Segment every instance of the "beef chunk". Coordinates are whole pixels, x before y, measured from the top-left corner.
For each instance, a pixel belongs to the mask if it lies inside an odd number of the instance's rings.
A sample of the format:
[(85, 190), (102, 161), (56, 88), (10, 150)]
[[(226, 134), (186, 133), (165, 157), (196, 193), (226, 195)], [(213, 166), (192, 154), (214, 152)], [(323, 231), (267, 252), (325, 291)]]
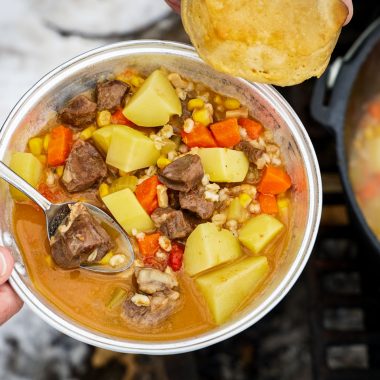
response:
[(171, 189), (168, 189), (167, 192), (168, 196), (168, 200), (169, 206), (170, 207), (174, 209), (180, 209), (179, 196), (179, 192)]
[[(139, 268), (135, 270), (136, 280), (138, 287), (138, 293), (128, 299), (124, 305), (124, 316), (129, 323), (139, 327), (145, 327), (156, 326), (168, 318), (180, 306), (180, 294), (173, 289), (179, 285), (175, 275), (162, 272), (156, 269), (146, 268)], [(143, 298), (144, 303), (138, 303), (139, 299)]]
[(114, 111), (117, 107), (121, 106), (124, 98), (128, 93), (130, 89), (129, 85), (121, 81), (115, 80), (110, 80), (112, 81), (107, 81), (97, 84), (96, 90), (97, 96), (97, 102), (98, 110), (106, 110)]
[(149, 300), (149, 306), (139, 306), (132, 302), (131, 298), (126, 301), (124, 305), (124, 316), (128, 323), (137, 327), (148, 328), (155, 327), (164, 321), (177, 310), (180, 304), (178, 292), (171, 290), (167, 290), (164, 292), (158, 292), (151, 296), (148, 296)]
[(165, 235), (170, 239), (175, 239), (184, 238), (188, 236), (192, 231), (194, 227), (191, 219), (185, 214), (180, 210), (176, 210), (169, 208), (158, 208), (150, 215), (157, 228)]
[(247, 157), (249, 161), (250, 162), (255, 164), (257, 160), (261, 157), (264, 152), (265, 151), (255, 148), (250, 142), (246, 141), (242, 141), (236, 145), (234, 149), (242, 151)]
[(87, 125), (95, 121), (96, 115), (97, 105), (92, 101), (83, 95), (79, 95), (74, 98), (68, 102), (67, 106), (60, 111), (59, 115), (60, 119), (63, 123), (71, 125), (74, 127), (82, 129)]
[(136, 276), (136, 280), (138, 285), (139, 290), (143, 292), (148, 294), (152, 294), (167, 289), (172, 289), (177, 286), (178, 286), (178, 282), (176, 278), (173, 274), (163, 272), (159, 270), (151, 268), (138, 268), (135, 272)]
[(179, 200), (181, 208), (191, 211), (197, 214), (200, 218), (204, 219), (208, 219), (212, 216), (214, 209), (214, 202), (205, 199), (203, 193), (200, 189), (195, 189), (185, 193), (180, 191), (179, 195)]
[(189, 154), (184, 156), (177, 159), (168, 165), (158, 173), (159, 180), (169, 188), (175, 190), (186, 192), (197, 186), (201, 181), (204, 175), (204, 171), (201, 162), (200, 157), (196, 155)]
[(108, 251), (114, 247), (110, 237), (82, 203), (76, 203), (70, 206), (70, 213), (63, 223), (58, 227), (56, 232), (51, 241), (51, 254), (56, 264), (60, 267), (65, 269), (78, 268), (82, 263), (100, 261)]
[(107, 175), (107, 167), (101, 155), (93, 145), (80, 139), (78, 139), (74, 144), (66, 163), (62, 178), (62, 182), (63, 184), (69, 192), (76, 192), (85, 190), (98, 183)]

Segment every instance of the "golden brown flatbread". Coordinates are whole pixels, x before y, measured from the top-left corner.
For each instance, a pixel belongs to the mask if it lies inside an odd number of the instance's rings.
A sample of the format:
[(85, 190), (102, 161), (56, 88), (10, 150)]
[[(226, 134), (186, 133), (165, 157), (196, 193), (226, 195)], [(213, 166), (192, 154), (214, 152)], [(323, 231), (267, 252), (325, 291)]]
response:
[(282, 86), (294, 85), (314, 76), (318, 77), (324, 72), (336, 43), (348, 11), (342, 0), (182, 0), (182, 18), (185, 28), (200, 56), (215, 69), (256, 82), (269, 83)]

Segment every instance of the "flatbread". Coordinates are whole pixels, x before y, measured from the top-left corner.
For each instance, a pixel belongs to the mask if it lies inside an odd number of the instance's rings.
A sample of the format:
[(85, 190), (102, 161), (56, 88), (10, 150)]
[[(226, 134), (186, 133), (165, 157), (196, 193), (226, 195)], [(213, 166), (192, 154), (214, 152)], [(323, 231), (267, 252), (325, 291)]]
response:
[(281, 86), (294, 85), (314, 76), (319, 77), (326, 68), (348, 13), (348, 9), (341, 0), (182, 0), (182, 18), (185, 29), (199, 54), (206, 62), (218, 70), (256, 82), (267, 83)]

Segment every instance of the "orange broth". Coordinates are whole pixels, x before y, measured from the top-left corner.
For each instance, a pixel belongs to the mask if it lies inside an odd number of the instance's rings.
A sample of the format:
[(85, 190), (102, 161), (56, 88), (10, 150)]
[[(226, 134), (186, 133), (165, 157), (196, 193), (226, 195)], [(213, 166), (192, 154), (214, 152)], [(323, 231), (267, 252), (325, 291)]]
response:
[[(179, 284), (182, 300), (182, 308), (172, 315), (157, 328), (138, 330), (134, 327), (129, 326), (122, 317), (121, 306), (111, 310), (106, 306), (111, 298), (115, 288), (123, 288), (129, 291), (130, 283), (129, 277), (125, 278), (122, 274), (108, 276), (94, 273), (81, 269), (65, 270), (56, 266), (51, 259), (49, 245), (46, 235), (45, 218), (43, 212), (28, 204), (15, 203), (13, 218), (15, 235), (23, 256), (30, 277), (37, 291), (56, 307), (76, 322), (91, 329), (113, 336), (136, 340), (172, 340), (185, 338), (201, 334), (215, 327), (203, 297), (194, 285), (193, 280), (182, 271), (178, 275)], [(252, 299), (265, 288), (266, 284), (272, 279), (281, 261), (281, 255), (287, 241), (288, 233), (283, 233), (268, 246), (263, 253), (268, 259), (271, 269), (270, 273), (264, 282), (241, 306), (237, 312), (245, 308)], [(288, 226), (288, 220), (281, 220)]]

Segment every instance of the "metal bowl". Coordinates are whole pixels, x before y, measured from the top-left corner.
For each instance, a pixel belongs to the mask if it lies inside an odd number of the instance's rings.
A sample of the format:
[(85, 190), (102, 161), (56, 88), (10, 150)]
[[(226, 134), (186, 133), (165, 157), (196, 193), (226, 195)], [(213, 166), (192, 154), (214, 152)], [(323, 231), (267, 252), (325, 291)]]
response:
[(270, 311), (287, 293), (300, 275), (310, 255), (316, 236), (320, 220), (322, 201), (321, 181), (318, 163), (310, 140), (301, 122), (293, 110), (277, 91), (271, 86), (252, 83), (217, 72), (205, 64), (190, 46), (171, 42), (145, 40), (119, 43), (96, 49), (71, 60), (52, 71), (32, 87), (22, 98), (9, 115), (0, 132), (0, 158), (7, 163), (12, 152), (25, 149), (28, 138), (38, 132), (57, 109), (70, 97), (93, 86), (98, 79), (128, 66), (134, 66), (144, 72), (148, 72), (158, 67), (163, 67), (196, 81), (203, 82), (216, 91), (238, 99), (249, 108), (251, 115), (262, 121), (267, 128), (275, 131), (276, 141), (281, 147), (288, 170), (293, 182), (291, 198), (293, 202), (290, 226), (286, 247), (275, 275), (268, 282), (265, 287), (243, 311), (237, 314), (228, 322), (205, 333), (185, 339), (165, 341), (136, 341), (106, 335), (82, 325), (71, 319), (38, 293), (29, 277), (12, 232), (12, 202), (6, 185), (1, 184), (0, 213), (0, 244), (10, 247), (17, 262), (10, 280), (12, 286), (29, 307), (53, 327), (74, 338), (87, 343), (114, 351), (150, 354), (172, 354), (196, 350), (229, 338), (254, 324)]

